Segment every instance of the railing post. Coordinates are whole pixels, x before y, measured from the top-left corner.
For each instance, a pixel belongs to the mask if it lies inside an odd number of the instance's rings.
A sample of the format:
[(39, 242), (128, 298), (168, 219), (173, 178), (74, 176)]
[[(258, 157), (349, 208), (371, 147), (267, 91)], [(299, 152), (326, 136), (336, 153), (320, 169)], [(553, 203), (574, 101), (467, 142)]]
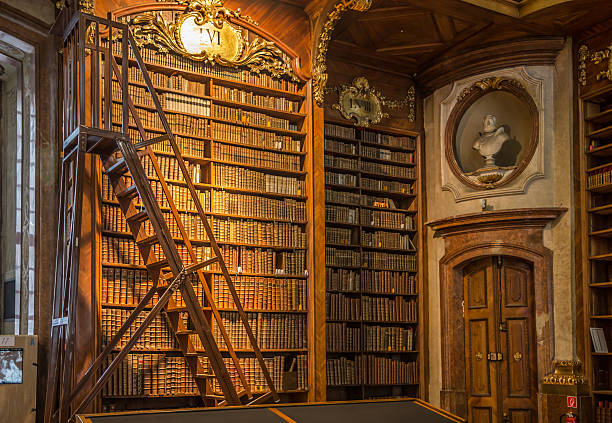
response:
[(121, 33), (122, 45), (122, 64), (121, 68), (122, 86), (121, 88), (122, 92), (122, 131), (126, 138), (129, 139), (129, 120), (128, 97), (128, 91), (129, 87), (128, 82), (128, 63), (129, 59), (128, 46), (128, 27), (125, 23), (119, 26)]
[(79, 99), (78, 110), (79, 116), (77, 126), (82, 125), (87, 125), (85, 111), (86, 107), (85, 84), (85, 53), (86, 29), (85, 16), (79, 12), (78, 35), (78, 64), (79, 80), (78, 91)]

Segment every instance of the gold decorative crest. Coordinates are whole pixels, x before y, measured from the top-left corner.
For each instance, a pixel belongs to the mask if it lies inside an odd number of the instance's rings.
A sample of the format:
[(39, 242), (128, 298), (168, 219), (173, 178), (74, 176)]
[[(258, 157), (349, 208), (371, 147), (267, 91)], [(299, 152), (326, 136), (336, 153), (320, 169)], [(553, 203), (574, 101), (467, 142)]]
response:
[(476, 82), (471, 86), (463, 90), (457, 98), (457, 101), (460, 102), (469, 94), (474, 90), (478, 89), (484, 92), (503, 89), (503, 84), (508, 83), (517, 87), (523, 89), (522, 84), (518, 81), (513, 79), (509, 79), (501, 77), (489, 77), (477, 82)]
[(317, 104), (321, 107), (323, 106), (324, 96), (328, 77), (326, 63), (326, 57), (332, 33), (337, 23), (345, 12), (350, 9), (360, 12), (364, 12), (370, 8), (372, 0), (342, 0), (327, 14), (327, 19), (323, 27), (319, 40), (313, 66), (313, 96)]
[(162, 53), (175, 52), (196, 61), (231, 67), (244, 66), (257, 73), (265, 70), (275, 77), (288, 76), (296, 81), (298, 77), (294, 74), (290, 59), (272, 42), (257, 38), (250, 42), (244, 39), (241, 29), (230, 22), (229, 17), (240, 19), (258, 25), (251, 19), (241, 15), (240, 10), (232, 11), (223, 6), (223, 0), (191, 0), (176, 2), (187, 7), (184, 12), (176, 16), (174, 22), (167, 22), (159, 11), (146, 12), (126, 19), (139, 46), (146, 45), (152, 46)]
[(607, 60), (607, 69), (600, 71), (595, 78), (599, 81), (605, 78), (612, 82), (612, 41), (609, 46), (603, 50), (592, 52), (591, 53), (586, 45), (582, 45), (579, 49), (579, 62), (578, 66), (579, 72), (579, 83), (585, 87), (587, 80), (586, 64), (589, 61), (594, 64), (600, 64)]
[(350, 120), (354, 120), (358, 126), (366, 127), (380, 122), (382, 118), (389, 116), (383, 109), (385, 107), (392, 109), (398, 109), (408, 105), (409, 109), (408, 119), (413, 123), (415, 119), (415, 95), (414, 86), (409, 89), (406, 98), (399, 100), (387, 100), (381, 93), (375, 89), (370, 87), (369, 82), (365, 77), (357, 77), (353, 80), (351, 85), (343, 85), (335, 90), (339, 93), (338, 103), (331, 105), (333, 109), (338, 110), (345, 119)]

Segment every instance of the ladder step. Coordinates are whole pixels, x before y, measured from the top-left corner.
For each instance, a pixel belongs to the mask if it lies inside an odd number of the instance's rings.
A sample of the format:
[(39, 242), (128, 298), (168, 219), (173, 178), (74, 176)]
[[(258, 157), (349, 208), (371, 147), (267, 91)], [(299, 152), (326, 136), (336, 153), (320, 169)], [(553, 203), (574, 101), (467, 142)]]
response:
[(197, 333), (193, 330), (186, 329), (184, 330), (178, 330), (175, 332), (177, 336), (182, 335), (190, 335), (195, 334)]
[(198, 357), (198, 353), (194, 351), (190, 352), (192, 351), (188, 351), (183, 353), (185, 355), (183, 356), (190, 357)]
[(135, 212), (126, 216), (126, 220), (131, 222), (135, 222), (147, 220), (148, 218), (148, 214), (145, 208), (143, 210)]
[(208, 394), (204, 396), (209, 399), (225, 400), (225, 397), (222, 395), (221, 395)]
[(195, 378), (200, 379), (204, 379), (215, 378), (215, 375), (211, 373), (200, 373), (195, 375)]
[(126, 164), (125, 159), (122, 158), (118, 160), (104, 172), (111, 178), (122, 175), (126, 173), (128, 169)]
[(115, 194), (119, 198), (123, 198), (128, 199), (136, 197), (138, 194), (137, 188), (135, 185), (131, 185), (123, 191)]
[(168, 261), (167, 258), (160, 259), (156, 258), (155, 257), (155, 261), (150, 261), (152, 262), (147, 263), (147, 267), (155, 269), (156, 268), (160, 268), (164, 267), (168, 265)]
[(148, 235), (143, 237), (139, 239), (137, 239), (137, 243), (140, 245), (147, 245), (152, 244), (158, 242), (157, 236), (155, 234), (151, 235), (150, 234)]

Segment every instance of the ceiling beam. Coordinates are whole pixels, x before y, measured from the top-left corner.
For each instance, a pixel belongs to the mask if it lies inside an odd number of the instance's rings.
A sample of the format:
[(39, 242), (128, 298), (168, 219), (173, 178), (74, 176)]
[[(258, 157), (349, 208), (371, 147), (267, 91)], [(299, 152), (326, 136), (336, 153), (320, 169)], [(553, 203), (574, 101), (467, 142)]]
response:
[(356, 45), (338, 40), (332, 40), (330, 44), (329, 52), (327, 56), (329, 60), (337, 60), (362, 66), (399, 75), (405, 77), (411, 77), (417, 69), (417, 63), (416, 59), (408, 57), (402, 57), (400, 58), (389, 55), (381, 55), (375, 52), (375, 50), (360, 47)]
[(363, 23), (390, 20), (395, 20), (405, 18), (415, 18), (429, 13), (429, 11), (420, 8), (401, 6), (397, 7), (392, 7), (373, 9), (367, 11), (359, 16), (358, 20)]
[(376, 49), (377, 53), (385, 54), (400, 55), (409, 54), (419, 52), (428, 51), (432, 51), (445, 45), (441, 42), (431, 42), (429, 43), (411, 44), (383, 47)]

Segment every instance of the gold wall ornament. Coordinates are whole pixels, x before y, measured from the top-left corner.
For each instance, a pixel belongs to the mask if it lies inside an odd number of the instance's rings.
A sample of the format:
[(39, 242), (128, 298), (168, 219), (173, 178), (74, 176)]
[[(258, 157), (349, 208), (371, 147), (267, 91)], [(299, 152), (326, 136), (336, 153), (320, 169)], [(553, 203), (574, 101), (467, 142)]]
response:
[(588, 391), (587, 381), (583, 373), (582, 362), (578, 360), (553, 360), (554, 371), (543, 378), (542, 383), (542, 392), (546, 394), (562, 394), (575, 395), (586, 394)]
[(348, 120), (354, 120), (358, 126), (367, 127), (373, 124), (379, 123), (381, 119), (389, 116), (382, 108), (397, 109), (407, 106), (409, 107), (409, 113), (408, 118), (414, 123), (415, 109), (415, 95), (414, 86), (409, 89), (406, 98), (399, 100), (390, 100), (384, 97), (378, 90), (371, 88), (368, 80), (364, 77), (355, 77), (350, 85), (343, 85), (335, 89), (326, 89), (326, 92), (338, 91), (338, 103), (332, 105), (332, 108), (339, 111), (344, 118)]
[(175, 15), (174, 22), (167, 22), (159, 11), (150, 11), (131, 17), (126, 18), (126, 22), (130, 27), (139, 46), (147, 45), (152, 46), (163, 54), (172, 51), (196, 61), (231, 67), (244, 66), (256, 73), (267, 71), (274, 77), (288, 76), (294, 80), (299, 80), (294, 73), (290, 59), (272, 42), (257, 38), (249, 42), (244, 39), (241, 28), (231, 23), (227, 17), (232, 17), (248, 21), (255, 24), (252, 20), (241, 15), (239, 9), (235, 12), (223, 7), (223, 0), (192, 0), (176, 2), (186, 6), (185, 12)]
[(368, 10), (371, 6), (372, 0), (340, 0), (327, 15), (326, 23), (324, 23), (317, 47), (317, 54), (315, 55), (313, 67), (313, 96), (319, 108), (323, 106), (325, 92), (328, 79), (326, 61), (326, 56), (333, 31), (337, 23), (345, 12), (350, 9), (355, 11), (362, 12)]
[(578, 64), (579, 76), (578, 81), (582, 86), (586, 86), (587, 82), (587, 70), (586, 72), (587, 63), (590, 62), (597, 65), (607, 60), (607, 69), (600, 71), (596, 76), (597, 81), (601, 81), (602, 79), (606, 79), (612, 82), (612, 41), (607, 48), (598, 51), (590, 52), (587, 46), (583, 45), (579, 48), (578, 55)]
[(523, 89), (522, 84), (518, 81), (514, 79), (510, 79), (502, 77), (489, 77), (482, 80), (476, 82), (472, 85), (461, 92), (457, 98), (457, 101), (460, 102), (469, 94), (473, 91), (478, 89), (484, 92), (496, 90), (502, 90), (504, 83), (508, 83), (517, 87), (518, 88)]

